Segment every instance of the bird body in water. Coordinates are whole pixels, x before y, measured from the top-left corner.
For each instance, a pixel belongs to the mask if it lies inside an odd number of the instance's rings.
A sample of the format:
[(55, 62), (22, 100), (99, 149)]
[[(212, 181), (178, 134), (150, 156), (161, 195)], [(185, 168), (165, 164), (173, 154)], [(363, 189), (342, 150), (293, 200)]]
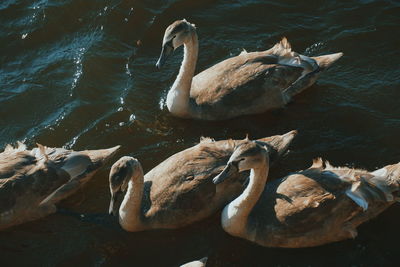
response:
[(250, 179), (248, 185), (241, 195), (227, 205), (223, 210), (221, 218), (222, 228), (231, 235), (243, 238), (263, 246), (292, 248), (311, 247), (355, 237), (357, 233), (356, 228), (362, 223), (378, 215), (395, 202), (398, 198), (400, 179), (400, 163), (389, 165), (373, 172), (343, 167), (334, 167), (320, 159), (315, 160), (312, 166), (306, 170), (295, 172), (277, 180), (266, 183), (269, 166), (267, 149), (253, 142), (249, 141), (238, 146), (230, 158), (225, 168), (218, 176), (213, 179), (214, 183), (219, 184), (230, 177), (227, 173), (251, 170)]
[(119, 146), (107, 149), (90, 150), (82, 151), (74, 151), (61, 148), (51, 148), (40, 145), (36, 148), (28, 150), (25, 144), (20, 143), (15, 148), (9, 145), (5, 149), (0, 155), (0, 229), (4, 229), (11, 226), (38, 219), (48, 215), (56, 211), (56, 203), (74, 193), (92, 177), (100, 167), (104, 165), (115, 153), (119, 148)]
[(161, 55), (156, 65), (161, 68), (171, 53), (180, 46), (184, 45), (184, 56), (179, 73), (168, 93), (166, 102), (168, 110), (175, 116), (185, 118), (191, 118), (205, 120), (222, 120), (248, 114), (262, 113), (270, 109), (282, 107), (290, 101), (294, 96), (310, 86), (315, 82), (321, 72), (325, 70), (341, 57), (342, 53), (331, 54), (315, 57), (308, 57), (292, 51), (289, 43), (285, 37), (269, 50), (258, 52), (243, 52), (237, 56), (229, 58), (205, 70), (194, 76), (198, 54), (198, 39), (195, 26), (185, 20), (178, 20), (167, 28), (164, 35)]

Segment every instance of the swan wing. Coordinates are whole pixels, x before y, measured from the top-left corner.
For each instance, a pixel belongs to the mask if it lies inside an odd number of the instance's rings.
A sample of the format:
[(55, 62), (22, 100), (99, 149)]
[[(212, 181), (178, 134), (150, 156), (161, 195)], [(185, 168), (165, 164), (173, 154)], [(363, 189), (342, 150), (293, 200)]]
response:
[[(330, 216), (335, 203), (336, 198), (335, 191), (327, 190), (322, 182), (323, 178), (300, 173), (288, 176), (277, 188), (276, 193), (276, 204), (274, 208), (278, 220), (285, 225), (296, 231), (306, 231), (306, 229), (313, 229), (328, 217)], [(341, 184), (338, 180), (337, 186), (341, 186)]]
[[(225, 182), (217, 186), (212, 181), (224, 168), (235, 147), (245, 140), (229, 140), (215, 141), (209, 138), (203, 138), (199, 144), (175, 154), (164, 161), (147, 173), (144, 178), (145, 182), (144, 207), (143, 207), (146, 217), (158, 222), (162, 225), (166, 225), (170, 226), (174, 223), (179, 226), (210, 216), (225, 205), (243, 190), (243, 184), (248, 177), (248, 173), (235, 174), (239, 177), (232, 177)], [(294, 130), (286, 134), (268, 137), (257, 140), (264, 143), (270, 148), (269, 152), (271, 155), (271, 163), (275, 162), (287, 149), (289, 145), (296, 133)]]
[[(50, 200), (50, 196), (53, 196), (52, 200), (59, 200), (68, 196), (60, 192), (66, 192), (65, 187), (61, 190), (57, 190), (70, 181), (76, 179), (84, 181), (100, 167), (105, 160), (109, 159), (119, 147), (102, 150), (92, 150), (77, 152), (60, 148), (50, 148), (39, 145), (31, 150), (27, 150), (26, 147), (22, 150), (17, 148), (13, 149), (7, 149), (0, 154), (0, 213), (7, 212), (19, 204), (19, 209), (30, 208), (40, 204), (44, 199)], [(54, 198), (55, 194), (58, 197)]]
[(190, 94), (192, 99), (199, 105), (215, 105), (222, 102), (226, 105), (237, 105), (244, 102), (248, 99), (252, 100), (260, 97), (265, 94), (266, 89), (273, 90), (275, 89), (280, 92), (288, 87), (302, 75), (303, 69), (299, 66), (283, 65), (279, 63), (279, 56), (268, 54), (261, 52), (252, 52), (227, 59), (196, 75), (193, 80)]
[(394, 201), (393, 196), (391, 192), (397, 188), (389, 183), (387, 177), (382, 177), (371, 174), (366, 171), (347, 168), (334, 168), (327, 163), (325, 168), (312, 168), (292, 174), (291, 174), (282, 179), (274, 181), (268, 184), (255, 208), (257, 210), (254, 214), (259, 215), (254, 217), (260, 226), (260, 220), (265, 220), (265, 225), (282, 229), (286, 231), (295, 231), (304, 232), (311, 230), (319, 229), (321, 225), (330, 222), (335, 221), (338, 226), (346, 223), (359, 214), (364, 214), (367, 209), (369, 210), (369, 205), (380, 205), (379, 203), (389, 203)]
[[(242, 53), (238, 56), (227, 59), (203, 71), (194, 77), (191, 90), (191, 97), (195, 100), (198, 105), (216, 103), (233, 92), (246, 91), (241, 94), (236, 92), (238, 102), (243, 102), (243, 96), (250, 95), (249, 97), (257, 97), (265, 93), (264, 87), (275, 88), (280, 90), (284, 90), (309, 73), (317, 70), (319, 66), (314, 59), (297, 53), (292, 51), (289, 42), (284, 38), (269, 50), (261, 52)], [(234, 102), (235, 98), (233, 97), (229, 102)]]
[[(170, 157), (154, 168), (145, 175), (145, 182), (151, 186), (150, 190), (147, 194), (151, 203), (149, 207), (148, 216), (158, 216), (160, 220), (167, 220), (173, 218), (177, 221), (185, 220), (202, 212), (203, 209), (209, 209), (213, 204), (213, 200), (216, 194), (216, 188), (211, 179), (216, 176), (224, 167), (234, 149), (234, 141), (220, 141), (216, 142), (206, 140), (195, 146), (175, 154)], [(172, 217), (171, 213), (175, 214)]]
[(67, 173), (58, 171), (54, 164), (44, 159), (32, 155), (30, 150), (24, 151), (13, 151), (10, 153), (4, 152), (0, 154), (0, 214), (3, 219), (12, 215), (15, 211), (17, 204), (19, 210), (26, 208), (28, 210), (36, 206), (40, 200), (44, 198), (71, 178)]

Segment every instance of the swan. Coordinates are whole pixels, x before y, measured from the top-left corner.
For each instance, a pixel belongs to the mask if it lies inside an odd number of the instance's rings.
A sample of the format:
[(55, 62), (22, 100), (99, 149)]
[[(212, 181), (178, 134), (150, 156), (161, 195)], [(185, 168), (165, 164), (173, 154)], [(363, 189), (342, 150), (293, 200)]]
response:
[(320, 159), (316, 159), (310, 168), (290, 174), (283, 178), (266, 183), (269, 168), (268, 149), (249, 141), (241, 144), (236, 148), (223, 171), (212, 180), (216, 184), (222, 183), (225, 179), (230, 178), (226, 174), (231, 172), (251, 170), (250, 179), (248, 185), (241, 195), (227, 205), (222, 212), (221, 221), (223, 229), (228, 233), (234, 236), (249, 240), (263, 246), (293, 248), (317, 246), (350, 238), (355, 238), (358, 226), (381, 213), (398, 199), (400, 176), (400, 163), (393, 165), (389, 165), (373, 172), (345, 167), (334, 167)]
[(119, 146), (107, 149), (81, 151), (77, 152), (60, 148), (50, 148), (38, 144), (38, 147), (28, 150), (25, 144), (18, 142), (18, 146), (7, 145), (4, 151), (0, 155), (0, 230), (16, 225), (41, 218), (56, 211), (56, 203), (72, 194), (91, 178), (96, 171), (119, 149)]
[[(215, 186), (212, 182), (212, 178), (223, 169), (235, 146), (246, 140), (227, 140), (215, 141), (204, 137), (199, 144), (173, 155), (154, 168), (145, 175), (139, 161), (133, 157), (125, 156), (113, 164), (110, 171), (109, 180), (111, 197), (109, 209), (109, 213), (118, 216), (120, 225), (124, 230), (132, 232), (153, 229), (173, 229), (182, 227), (206, 218), (214, 214), (242, 191), (244, 181), (247, 177), (246, 173), (239, 174), (232, 173), (236, 178), (233, 183), (226, 183), (221, 186)], [(259, 139), (259, 142), (269, 147), (272, 161), (276, 161), (282, 153), (284, 153), (297, 133), (295, 130), (285, 134)]]
[(313, 84), (321, 72), (325, 70), (341, 57), (344, 53), (338, 53), (314, 57), (308, 57), (292, 51), (289, 43), (285, 37), (269, 50), (258, 52), (249, 52), (243, 51), (240, 55), (224, 60), (194, 76), (198, 54), (198, 39), (195, 26), (185, 20), (178, 20), (167, 27), (163, 38), (161, 54), (156, 64), (158, 68), (162, 67), (171, 53), (180, 46), (184, 45), (184, 57), (177, 77), (168, 93), (166, 103), (168, 110), (175, 116), (183, 118), (192, 118), (204, 120), (222, 120), (248, 114), (262, 113), (270, 109), (282, 107), (290, 101), (292, 97)]

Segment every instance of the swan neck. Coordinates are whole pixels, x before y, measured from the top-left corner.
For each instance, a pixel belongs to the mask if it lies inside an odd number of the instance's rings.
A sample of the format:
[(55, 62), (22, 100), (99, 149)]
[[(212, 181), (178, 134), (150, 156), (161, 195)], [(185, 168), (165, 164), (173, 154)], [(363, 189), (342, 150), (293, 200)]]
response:
[(240, 236), (240, 234), (245, 232), (248, 217), (251, 212), (258, 201), (260, 197), (264, 190), (268, 175), (268, 171), (269, 169), (267, 164), (264, 164), (261, 168), (251, 169), (249, 181), (248, 185), (245, 189), (240, 196), (239, 196), (225, 207), (222, 214), (222, 225), (225, 230), (233, 235)]
[(243, 214), (247, 216), (251, 212), (261, 195), (264, 190), (267, 178), (268, 171), (266, 165), (261, 168), (255, 169), (251, 169), (250, 176), (249, 184), (240, 196), (235, 200), (237, 205)]
[(178, 116), (187, 117), (189, 112), (189, 104), (190, 92), (192, 81), (194, 75), (198, 54), (198, 40), (197, 33), (194, 31), (191, 36), (190, 40), (184, 43), (184, 55), (182, 63), (177, 77), (168, 94), (167, 99), (167, 106), (170, 112)]
[(143, 193), (144, 179), (143, 172), (140, 167), (140, 172), (133, 175), (128, 183), (128, 188), (119, 210), (119, 220), (121, 225), (125, 230), (132, 231), (137, 231), (141, 224), (141, 206)]

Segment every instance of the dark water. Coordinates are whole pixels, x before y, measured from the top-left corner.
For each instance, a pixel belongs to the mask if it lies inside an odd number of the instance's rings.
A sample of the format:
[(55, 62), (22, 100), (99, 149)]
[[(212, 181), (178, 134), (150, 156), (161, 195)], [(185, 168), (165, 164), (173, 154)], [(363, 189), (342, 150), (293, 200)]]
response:
[[(300, 132), (289, 154), (270, 177), (278, 177), (292, 171), (308, 167), (313, 157), (322, 156), (336, 165), (347, 165), (370, 169), (400, 161), (400, 56), (400, 1), (312, 1), (202, 0), (166, 1), (22, 0), (1, 0), (0, 7), (0, 146), (20, 140), (32, 145), (37, 142), (50, 146), (63, 146), (74, 149), (101, 148), (122, 144), (123, 148), (118, 156), (127, 154), (138, 157), (147, 171), (170, 155), (194, 144), (201, 135), (219, 139), (231, 137), (242, 138), (248, 133), (255, 138), (281, 133), (294, 129)], [(105, 215), (109, 199), (106, 167), (85, 188), (61, 205), (65, 210), (41, 220), (16, 227), (0, 233), (0, 265), (64, 266), (174, 266), (209, 254), (211, 266), (385, 266), (398, 264), (400, 207), (395, 205), (377, 218), (362, 226), (356, 239), (311, 249), (284, 250), (263, 248), (229, 236), (220, 229), (218, 216), (178, 231), (155, 231), (144, 233), (124, 233), (113, 219)], [(177, 52), (163, 70), (157, 71), (154, 65), (160, 51), (161, 40), (165, 27), (175, 20), (184, 18), (197, 25), (200, 42), (199, 71), (238, 53), (244, 48), (248, 51), (267, 49), (285, 35), (297, 52), (312, 55), (343, 51), (345, 56), (320, 78), (316, 84), (300, 95), (286, 108), (260, 115), (243, 117), (221, 122), (197, 122), (170, 117), (164, 103), (167, 92), (177, 73), (182, 51)]]

